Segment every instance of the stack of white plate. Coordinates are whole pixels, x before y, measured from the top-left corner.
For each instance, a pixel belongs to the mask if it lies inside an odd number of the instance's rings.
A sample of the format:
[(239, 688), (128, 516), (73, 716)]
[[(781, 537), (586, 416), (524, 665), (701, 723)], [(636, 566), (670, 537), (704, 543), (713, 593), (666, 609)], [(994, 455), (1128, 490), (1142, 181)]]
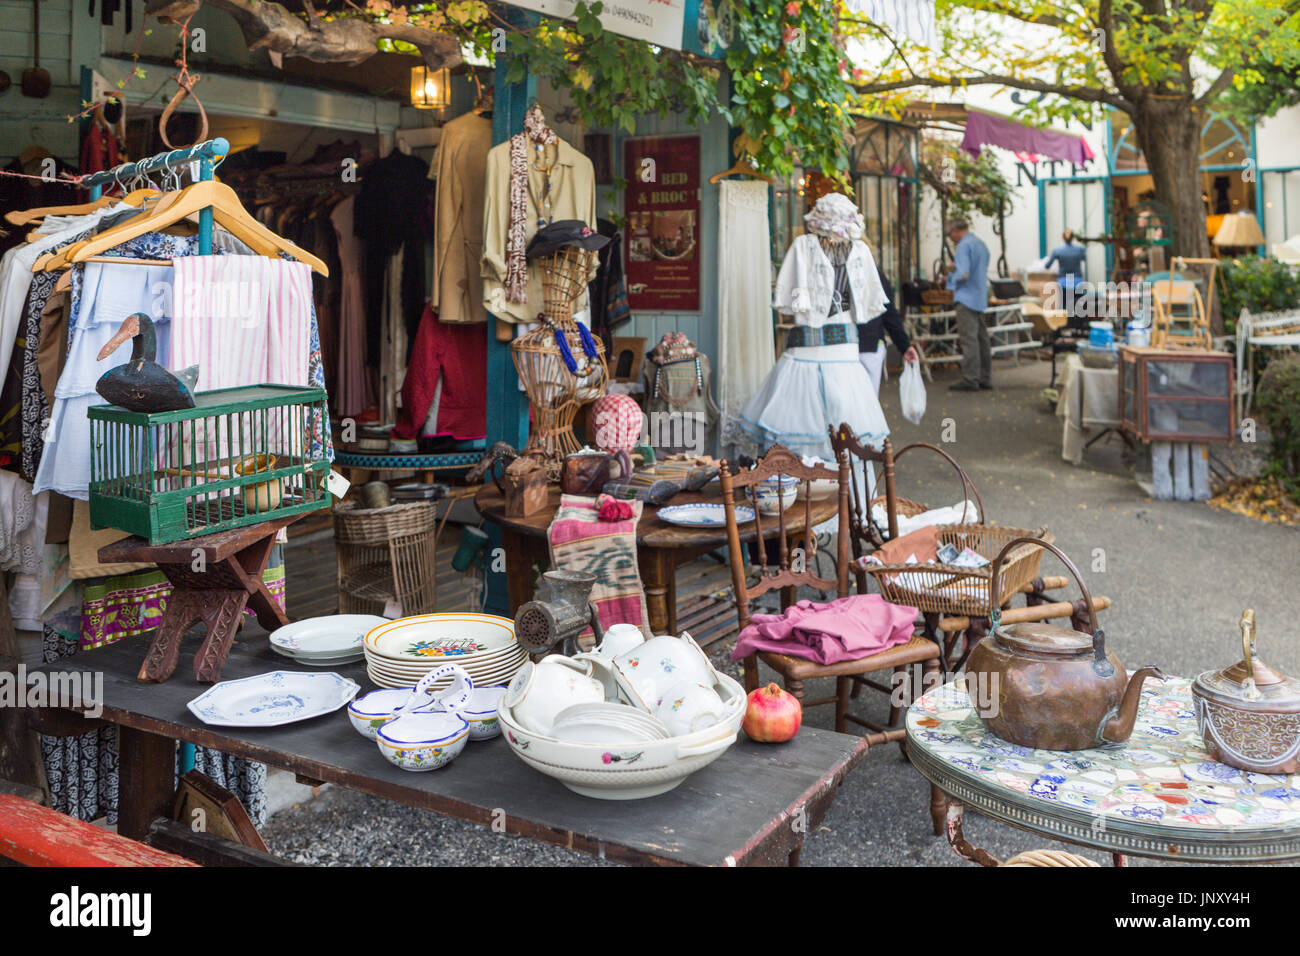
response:
[(379, 616), (354, 614), (325, 616), (296, 621), (277, 629), (268, 636), (272, 650), (301, 664), (320, 667), (336, 666), (361, 660), (363, 656), (363, 641), (367, 632), (380, 625), (389, 623), (387, 619)]
[(369, 677), (377, 685), (383, 687), (411, 687), (431, 671), (445, 664), (455, 663), (468, 672), (476, 687), (508, 683), (528, 659), (527, 652), (516, 642), (513, 620), (493, 615), (454, 612), (414, 616), (386, 622), (366, 634), (363, 647)]

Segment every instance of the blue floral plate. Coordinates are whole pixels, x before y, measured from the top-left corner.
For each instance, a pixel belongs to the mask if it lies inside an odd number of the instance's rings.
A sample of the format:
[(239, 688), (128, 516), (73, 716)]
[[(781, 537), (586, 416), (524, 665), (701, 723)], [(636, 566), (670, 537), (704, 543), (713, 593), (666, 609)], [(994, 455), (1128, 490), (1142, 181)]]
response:
[(242, 679), (218, 683), (187, 704), (188, 709), (204, 723), (221, 726), (276, 726), (312, 718), (333, 712), (349, 703), (361, 688), (357, 683), (333, 672), (313, 673), (276, 671)]
[[(697, 528), (721, 528), (726, 526), (725, 505), (720, 503), (698, 503), (661, 507), (658, 512), (658, 517), (665, 522), (679, 526)], [(742, 524), (754, 520), (754, 512), (752, 508), (737, 504), (735, 511), (737, 522)]]

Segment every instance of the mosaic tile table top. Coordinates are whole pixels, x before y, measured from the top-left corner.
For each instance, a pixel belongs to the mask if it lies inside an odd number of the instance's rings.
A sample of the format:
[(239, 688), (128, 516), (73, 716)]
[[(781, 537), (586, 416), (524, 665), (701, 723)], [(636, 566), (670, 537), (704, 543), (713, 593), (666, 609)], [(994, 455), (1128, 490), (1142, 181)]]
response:
[(1217, 862), (1253, 862), (1300, 858), (1300, 775), (1278, 776), (1244, 772), (1211, 760), (1198, 733), (1188, 679), (1147, 680), (1133, 734), (1126, 743), (1073, 752), (1034, 750), (1009, 743), (989, 733), (973, 710), (962, 678), (924, 694), (908, 711), (906, 726), (912, 764), (930, 781), (970, 808), (1013, 825), (1084, 845), (1136, 855)]

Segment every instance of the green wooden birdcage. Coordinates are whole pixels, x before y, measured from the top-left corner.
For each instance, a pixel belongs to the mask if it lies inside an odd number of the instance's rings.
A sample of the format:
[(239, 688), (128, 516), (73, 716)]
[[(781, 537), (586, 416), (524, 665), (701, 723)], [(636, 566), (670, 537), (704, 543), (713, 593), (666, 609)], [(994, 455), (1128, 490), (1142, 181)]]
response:
[(91, 442), (90, 519), (93, 528), (115, 528), (144, 537), (152, 544), (164, 544), (329, 506), (325, 390), (269, 384), (196, 392), (196, 408), (154, 413), (132, 412), (112, 404), (90, 407)]

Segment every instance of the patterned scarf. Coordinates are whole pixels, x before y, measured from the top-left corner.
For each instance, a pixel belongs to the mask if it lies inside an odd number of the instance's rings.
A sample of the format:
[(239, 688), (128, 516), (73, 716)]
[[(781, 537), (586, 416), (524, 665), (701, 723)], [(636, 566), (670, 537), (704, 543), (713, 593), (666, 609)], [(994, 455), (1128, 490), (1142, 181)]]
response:
[(526, 299), (526, 266), (528, 167), (527, 148), (530, 141), (536, 144), (549, 145), (557, 142), (558, 136), (547, 126), (540, 106), (533, 104), (524, 117), (524, 132), (513, 136), (510, 141), (509, 223), (507, 237), (507, 272), (505, 282), (506, 299), (512, 303), (524, 303)]

